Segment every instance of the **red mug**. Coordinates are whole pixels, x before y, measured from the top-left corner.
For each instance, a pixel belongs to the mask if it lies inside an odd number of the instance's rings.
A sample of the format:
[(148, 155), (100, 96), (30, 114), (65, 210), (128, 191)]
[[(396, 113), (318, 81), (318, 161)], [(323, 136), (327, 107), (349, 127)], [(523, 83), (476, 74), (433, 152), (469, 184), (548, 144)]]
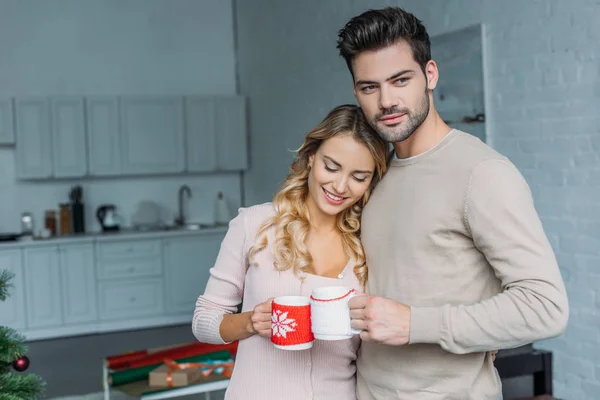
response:
[(303, 296), (281, 296), (274, 299), (272, 303), (272, 320), (271, 341), (276, 348), (287, 350), (302, 350), (312, 348), (314, 337), (311, 327), (311, 313), (310, 298)]

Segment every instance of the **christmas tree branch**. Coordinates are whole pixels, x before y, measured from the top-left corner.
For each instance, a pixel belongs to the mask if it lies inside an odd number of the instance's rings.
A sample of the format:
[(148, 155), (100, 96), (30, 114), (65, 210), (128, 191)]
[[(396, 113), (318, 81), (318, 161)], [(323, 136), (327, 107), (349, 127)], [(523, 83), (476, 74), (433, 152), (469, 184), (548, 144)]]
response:
[(4, 270), (0, 271), (0, 301), (4, 301), (7, 297), (9, 297), (8, 289), (13, 287), (12, 283), (10, 281), (13, 279), (14, 275), (13, 273), (7, 270)]
[(30, 400), (37, 399), (39, 394), (44, 390), (44, 383), (38, 376), (31, 374), (22, 375), (13, 373), (6, 373), (4, 374), (0, 374), (0, 400)]
[(0, 373), (1, 373), (3, 365), (9, 365), (26, 353), (27, 348), (24, 344), (25, 337), (23, 336), (13, 329), (8, 327), (0, 327)]

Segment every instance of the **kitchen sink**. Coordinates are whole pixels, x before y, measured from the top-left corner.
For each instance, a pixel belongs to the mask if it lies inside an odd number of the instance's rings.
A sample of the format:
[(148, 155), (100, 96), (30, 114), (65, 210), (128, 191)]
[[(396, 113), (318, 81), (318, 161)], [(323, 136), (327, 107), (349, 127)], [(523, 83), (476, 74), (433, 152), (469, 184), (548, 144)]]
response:
[(214, 228), (218, 226), (217, 224), (203, 223), (187, 223), (183, 225), (176, 225), (170, 226), (166, 229), (171, 230), (197, 230)]

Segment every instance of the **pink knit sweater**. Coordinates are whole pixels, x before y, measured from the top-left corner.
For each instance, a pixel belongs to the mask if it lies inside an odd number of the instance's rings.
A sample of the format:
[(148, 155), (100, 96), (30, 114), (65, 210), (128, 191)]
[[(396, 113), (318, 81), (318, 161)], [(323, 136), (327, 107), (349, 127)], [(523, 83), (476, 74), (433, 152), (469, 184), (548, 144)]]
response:
[[(307, 274), (304, 280), (296, 278), (291, 270), (280, 272), (273, 267), (274, 260), (270, 247), (256, 254), (257, 267), (249, 265), (247, 254), (250, 246), (254, 245), (257, 231), (264, 221), (274, 213), (273, 204), (265, 204), (240, 209), (237, 217), (231, 221), (215, 264), (211, 271), (205, 292), (197, 301), (193, 319), (193, 332), (199, 341), (217, 344), (223, 343), (219, 333), (219, 327), (225, 313), (237, 312), (237, 305), (242, 302), (242, 311), (250, 311), (258, 304), (272, 297), (287, 295), (298, 295), (309, 296), (313, 288), (324, 286), (344, 286), (360, 289), (359, 283), (353, 272), (353, 265), (349, 262), (338, 279)], [(226, 400), (270, 400), (303, 400), (308, 399), (323, 400), (340, 399), (349, 400), (356, 399), (355, 389), (356, 355), (360, 342), (357, 336), (349, 340), (335, 341), (315, 341), (311, 349), (296, 351), (281, 350), (274, 348), (269, 339), (254, 335), (240, 341), (232, 378), (225, 397)], [(273, 229), (268, 233), (269, 243), (273, 243)]]

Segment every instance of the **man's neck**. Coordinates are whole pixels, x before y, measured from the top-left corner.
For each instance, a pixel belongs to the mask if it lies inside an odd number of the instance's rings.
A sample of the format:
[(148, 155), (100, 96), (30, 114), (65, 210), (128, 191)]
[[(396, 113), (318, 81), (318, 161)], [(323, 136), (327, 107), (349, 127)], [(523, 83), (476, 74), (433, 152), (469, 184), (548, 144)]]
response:
[(435, 109), (432, 109), (426, 120), (415, 131), (409, 138), (401, 142), (397, 142), (393, 143), (395, 151), (397, 157), (401, 159), (417, 156), (426, 152), (434, 147), (442, 141), (445, 136), (449, 133), (451, 129), (441, 118)]

